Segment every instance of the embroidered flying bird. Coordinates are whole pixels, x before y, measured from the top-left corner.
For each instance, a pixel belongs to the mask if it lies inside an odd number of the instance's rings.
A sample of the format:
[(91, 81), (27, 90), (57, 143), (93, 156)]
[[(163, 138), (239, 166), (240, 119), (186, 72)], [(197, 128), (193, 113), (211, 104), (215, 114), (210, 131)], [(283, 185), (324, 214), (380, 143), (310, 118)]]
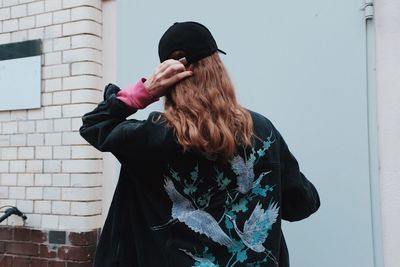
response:
[(268, 235), (268, 231), (272, 228), (272, 226), (276, 221), (279, 212), (279, 208), (275, 202), (270, 205), (266, 211), (262, 210), (262, 206), (259, 202), (254, 209), (248, 220), (245, 221), (243, 231), (240, 231), (237, 226), (236, 222), (234, 218), (228, 215), (226, 215), (232, 222), (235, 230), (238, 235), (246, 246), (252, 250), (256, 252), (263, 252), (267, 250), (263, 245)]
[(248, 160), (245, 162), (241, 156), (237, 155), (231, 160), (231, 164), (233, 172), (237, 175), (237, 185), (238, 185), (237, 189), (240, 193), (245, 194), (258, 185), (263, 177), (267, 174), (271, 172), (271, 171), (261, 173), (257, 179), (258, 180), (254, 181), (255, 174), (254, 173), (254, 160)]
[(161, 229), (167, 225), (171, 223), (175, 223), (179, 221), (185, 224), (192, 230), (198, 233), (203, 234), (212, 239), (213, 241), (218, 243), (227, 247), (231, 247), (233, 245), (233, 241), (226, 234), (221, 228), (216, 220), (208, 213), (202, 210), (195, 208), (192, 203), (178, 192), (175, 187), (171, 179), (166, 178), (164, 187), (168, 195), (172, 202), (172, 220), (163, 225), (159, 226), (152, 227), (153, 230), (157, 230)]

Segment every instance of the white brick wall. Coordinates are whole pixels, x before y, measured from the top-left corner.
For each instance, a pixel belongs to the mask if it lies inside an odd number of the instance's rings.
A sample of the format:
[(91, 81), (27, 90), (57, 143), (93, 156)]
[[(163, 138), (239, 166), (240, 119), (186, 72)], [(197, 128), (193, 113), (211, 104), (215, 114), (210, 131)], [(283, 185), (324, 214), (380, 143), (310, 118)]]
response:
[[(43, 43), (42, 68), (42, 107), (37, 109), (10, 111), (0, 111), (0, 205), (15, 205), (28, 215), (27, 226), (55, 229), (64, 229), (83, 230), (101, 227), (102, 171), (102, 154), (91, 146), (80, 136), (78, 131), (81, 124), (81, 116), (95, 107), (102, 99), (102, 91), (104, 87), (102, 80), (102, 19), (101, 0), (0, 0), (0, 44), (41, 38)], [(16, 218), (12, 218), (1, 224), (21, 225), (21, 221)]]

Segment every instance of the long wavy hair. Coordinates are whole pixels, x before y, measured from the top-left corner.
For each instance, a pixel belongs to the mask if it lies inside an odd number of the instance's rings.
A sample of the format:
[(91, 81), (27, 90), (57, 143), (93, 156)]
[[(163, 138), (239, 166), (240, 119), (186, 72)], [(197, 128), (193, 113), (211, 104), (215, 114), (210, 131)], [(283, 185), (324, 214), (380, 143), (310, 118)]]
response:
[[(196, 151), (201, 153), (210, 159), (216, 160), (225, 163), (233, 158), (237, 152), (237, 145), (247, 146), (252, 144), (253, 124), (251, 116), (248, 111), (238, 104), (235, 94), (234, 87), (226, 69), (217, 52), (185, 67), (193, 71), (193, 76), (186, 78), (178, 83), (168, 91), (165, 97), (164, 115), (169, 125), (173, 128), (175, 136), (182, 147), (184, 151)], [(186, 55), (181, 51), (176, 51), (169, 58), (178, 59)]]

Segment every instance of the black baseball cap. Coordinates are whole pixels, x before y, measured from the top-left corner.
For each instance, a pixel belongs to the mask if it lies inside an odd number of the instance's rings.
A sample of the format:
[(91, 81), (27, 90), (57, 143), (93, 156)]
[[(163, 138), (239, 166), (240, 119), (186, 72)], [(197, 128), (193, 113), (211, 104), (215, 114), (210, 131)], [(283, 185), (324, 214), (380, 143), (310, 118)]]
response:
[(188, 63), (192, 63), (210, 55), (217, 51), (226, 54), (225, 52), (219, 49), (210, 31), (203, 25), (197, 22), (191, 21), (186, 22), (176, 22), (164, 33), (159, 42), (158, 50), (160, 61), (161, 62), (165, 61), (171, 53), (177, 50), (183, 50), (186, 54), (186, 59)]

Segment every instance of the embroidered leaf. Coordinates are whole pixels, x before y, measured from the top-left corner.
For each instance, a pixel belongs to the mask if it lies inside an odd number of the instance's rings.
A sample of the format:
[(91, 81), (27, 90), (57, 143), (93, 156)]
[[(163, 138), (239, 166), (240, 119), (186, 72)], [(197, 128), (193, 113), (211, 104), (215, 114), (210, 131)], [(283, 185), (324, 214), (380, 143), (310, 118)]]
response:
[(196, 166), (192, 172), (191, 171), (190, 176), (192, 180), (193, 181), (197, 181), (198, 177), (198, 165), (196, 165)]
[(197, 187), (195, 186), (193, 185), (195, 184), (188, 184), (185, 180), (185, 185), (183, 190), (185, 194), (189, 195), (197, 191)]
[(233, 204), (232, 207), (232, 211), (237, 212), (245, 212), (249, 209), (247, 208), (248, 200), (245, 198), (241, 198), (239, 202), (240, 203)]
[(226, 177), (223, 176), (225, 175), (221, 172), (217, 171), (218, 173), (216, 179), (218, 187), (218, 190), (222, 191), (226, 189), (228, 185), (231, 181)]
[(242, 263), (246, 260), (247, 260), (248, 256), (247, 258), (247, 254), (246, 250), (241, 250), (243, 251), (238, 252), (236, 257), (238, 261)]

